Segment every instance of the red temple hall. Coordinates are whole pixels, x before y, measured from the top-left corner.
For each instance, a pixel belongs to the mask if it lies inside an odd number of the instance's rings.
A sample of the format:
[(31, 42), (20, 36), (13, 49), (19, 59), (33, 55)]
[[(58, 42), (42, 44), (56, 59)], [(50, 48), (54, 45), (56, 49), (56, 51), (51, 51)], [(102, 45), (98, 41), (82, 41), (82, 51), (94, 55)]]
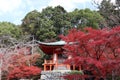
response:
[(68, 56), (68, 57), (62, 54), (63, 52), (63, 48), (62, 47), (66, 44), (65, 41), (60, 41), (56, 42), (53, 42), (49, 43), (39, 42), (39, 46), (40, 48), (45, 54), (50, 55), (53, 57), (51, 58), (53, 59), (49, 60), (44, 59), (44, 64), (43, 62), (44, 70), (45, 71), (60, 70), (75, 70), (76, 69), (75, 65), (64, 64), (63, 62), (67, 59), (71, 58), (71, 56)]

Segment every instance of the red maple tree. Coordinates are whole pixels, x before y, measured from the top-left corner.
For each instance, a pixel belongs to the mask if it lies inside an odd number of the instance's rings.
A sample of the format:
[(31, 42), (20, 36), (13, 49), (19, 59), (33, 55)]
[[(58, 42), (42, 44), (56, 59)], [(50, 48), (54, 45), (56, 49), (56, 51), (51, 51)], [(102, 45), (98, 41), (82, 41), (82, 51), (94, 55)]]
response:
[(41, 69), (40, 68), (33, 66), (20, 66), (15, 68), (9, 73), (8, 78), (8, 80), (15, 80), (13, 79), (17, 80), (18, 78), (18, 80), (24, 78), (22, 79), (28, 78), (26, 79), (31, 78), (38, 75), (40, 76), (39, 73), (40, 75)]
[(114, 27), (116, 28), (108, 29), (106, 28), (102, 29), (98, 29), (98, 30), (90, 28), (86, 28), (82, 31), (75, 29), (70, 30), (67, 36), (63, 36), (62, 34), (61, 38), (68, 43), (63, 48), (65, 49), (65, 53), (66, 55), (70, 55), (73, 57), (65, 62), (68, 63), (72, 65), (81, 66), (82, 69), (85, 75), (83, 76), (88, 75), (86, 76), (91, 77), (97, 80), (102, 79), (106, 80), (107, 79), (110, 77), (113, 79), (115, 79), (120, 76), (120, 42), (120, 27)]
[[(8, 75), (10, 79), (14, 77), (15, 79), (16, 78), (20, 78), (21, 77), (22, 78), (26, 76), (26, 77), (31, 76), (33, 76), (35, 74), (40, 74), (41, 70), (42, 69), (40, 69), (36, 67), (35, 68), (35, 63), (38, 57), (39, 59), (40, 55), (39, 53), (36, 53), (29, 55), (22, 54), (10, 52), (2, 55), (1, 55), (0, 59), (2, 62), (1, 66), (0, 67), (1, 67), (2, 75), (4, 75), (4, 79), (7, 75), (8, 78)], [(21, 76), (22, 74), (27, 74), (22, 77)], [(18, 74), (20, 72), (21, 75), (18, 75), (17, 75)], [(24, 71), (27, 69), (29, 71)], [(14, 74), (17, 74), (15, 75), (15, 77)], [(4, 72), (6, 73), (3, 73)]]

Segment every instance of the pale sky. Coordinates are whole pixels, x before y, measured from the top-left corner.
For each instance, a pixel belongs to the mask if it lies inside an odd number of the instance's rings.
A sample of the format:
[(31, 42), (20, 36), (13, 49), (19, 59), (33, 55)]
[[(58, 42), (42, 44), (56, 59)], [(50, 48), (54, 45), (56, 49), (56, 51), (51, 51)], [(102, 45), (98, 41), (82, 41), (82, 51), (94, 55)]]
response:
[[(76, 8), (80, 9), (89, 8), (93, 10), (93, 9), (97, 9), (92, 5), (92, 0), (0, 0), (0, 22), (5, 21), (11, 22), (15, 24), (21, 24), (21, 21), (25, 16), (28, 12), (35, 10), (41, 11), (42, 9), (48, 7), (46, 6), (51, 6), (56, 7), (54, 6), (60, 5), (65, 8), (65, 10), (69, 11), (68, 12), (72, 11)], [(96, 0), (99, 2), (102, 0)], [(113, 3), (116, 0), (112, 0)]]

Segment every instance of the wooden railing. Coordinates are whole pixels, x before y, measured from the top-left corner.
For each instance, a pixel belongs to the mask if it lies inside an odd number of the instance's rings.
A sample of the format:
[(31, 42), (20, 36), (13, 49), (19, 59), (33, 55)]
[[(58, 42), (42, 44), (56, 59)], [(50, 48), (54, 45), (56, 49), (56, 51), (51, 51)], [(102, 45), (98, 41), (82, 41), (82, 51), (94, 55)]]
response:
[[(66, 70), (70, 70), (70, 65), (61, 63), (65, 61), (62, 59), (60, 60), (59, 60), (55, 62), (52, 60), (44, 60), (44, 65), (43, 63), (44, 67), (44, 71), (48, 70), (52, 71), (50, 70), (56, 69), (56, 70), (60, 68), (62, 70), (62, 68), (65, 68), (63, 70), (66, 69)], [(50, 69), (47, 69), (48, 68)]]

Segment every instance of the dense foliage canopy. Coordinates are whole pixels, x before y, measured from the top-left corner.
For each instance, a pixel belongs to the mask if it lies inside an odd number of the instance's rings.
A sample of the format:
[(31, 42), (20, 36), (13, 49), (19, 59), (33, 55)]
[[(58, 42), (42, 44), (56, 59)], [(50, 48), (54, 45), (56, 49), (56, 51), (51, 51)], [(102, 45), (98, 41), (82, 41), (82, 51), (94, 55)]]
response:
[(45, 41), (54, 40), (52, 39), (57, 40), (55, 39), (59, 40), (58, 35), (63, 34), (67, 34), (68, 30), (72, 28), (78, 26), (76, 27), (80, 29), (85, 27), (88, 26), (94, 26), (92, 27), (98, 29), (104, 20), (102, 16), (96, 11), (93, 11), (89, 9), (77, 10), (77, 9), (71, 12), (67, 12), (64, 8), (60, 6), (57, 6), (53, 8), (52, 7), (48, 7), (42, 10), (42, 12), (39, 12), (35, 10), (28, 13), (22, 21), (22, 23), (21, 27), (24, 33), (25, 34), (29, 34), (34, 35), (37, 40)]
[[(23, 78), (31, 78), (37, 75), (40, 75), (41, 69), (36, 66), (35, 65), (35, 64), (37, 60), (40, 56), (40, 54), (36, 53), (30, 55), (26, 54), (24, 54), (25, 50), (25, 48), (23, 52), (23, 49), (18, 50), (18, 53), (16, 53), (13, 51), (7, 52), (7, 54), (0, 55), (0, 60), (1, 58), (2, 63), (0, 67), (1, 67), (2, 75), (3, 75), (10, 79), (11, 80), (15, 79), (15, 80)], [(28, 52), (27, 50), (26, 53)]]
[[(110, 77), (115, 80), (117, 80), (119, 78), (120, 74), (120, 44), (120, 27), (116, 27), (112, 29), (105, 28), (101, 30), (98, 30), (90, 28), (85, 28), (84, 31), (82, 31), (74, 29), (71, 30), (68, 35), (64, 36), (61, 36), (63, 40), (65, 40), (68, 44), (67, 43), (64, 47), (65, 51), (66, 50), (65, 54), (67, 55), (71, 55), (73, 57), (65, 62), (71, 65), (81, 66), (81, 70), (83, 70), (84, 74), (88, 76), (86, 77), (91, 77), (97, 80), (101, 79), (101, 78), (105, 79), (110, 80)], [(73, 42), (71, 43), (73, 44), (69, 44), (69, 43)]]
[(6, 35), (7, 36), (11, 36), (15, 38), (19, 38), (20, 37), (22, 32), (20, 28), (18, 28), (20, 27), (16, 25), (9, 22), (0, 22), (0, 36)]
[(105, 21), (106, 22), (102, 23), (102, 25), (106, 26), (109, 27), (107, 26), (112, 27), (120, 25), (120, 1), (119, 0), (115, 0), (115, 3), (110, 2), (113, 0), (101, 0), (103, 1), (99, 4), (97, 4), (98, 10), (100, 14), (104, 17)]
[(18, 80), (22, 78), (25, 79), (25, 78), (30, 79), (33, 77), (37, 76), (38, 74), (40, 76), (41, 69), (37, 67), (33, 66), (22, 66), (18, 67), (13, 69), (15, 70), (11, 70), (13, 71), (9, 74), (8, 79), (11, 80)]
[(102, 27), (104, 27), (100, 25), (104, 22), (104, 21), (103, 17), (96, 11), (93, 11), (87, 8), (88, 9), (83, 9), (79, 10), (77, 9), (72, 12), (69, 13), (70, 19), (71, 17), (71, 22), (72, 26), (75, 26), (80, 29), (83, 28), (92, 26), (93, 28), (97, 29)]

